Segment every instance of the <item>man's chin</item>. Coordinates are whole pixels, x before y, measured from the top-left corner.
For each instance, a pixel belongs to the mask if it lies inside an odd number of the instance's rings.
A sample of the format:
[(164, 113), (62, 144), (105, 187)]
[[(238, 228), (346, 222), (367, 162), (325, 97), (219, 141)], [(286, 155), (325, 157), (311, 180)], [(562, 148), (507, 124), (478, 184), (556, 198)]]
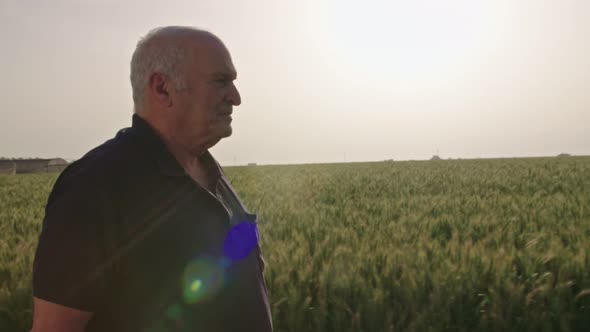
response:
[(224, 137), (228, 137), (231, 136), (233, 132), (233, 128), (231, 126), (227, 126), (225, 129), (225, 132), (226, 136)]
[(226, 138), (231, 136), (233, 132), (233, 130), (231, 126), (226, 126), (228, 127), (220, 128), (219, 135), (220, 138)]
[(218, 143), (221, 139), (226, 138), (231, 136), (233, 132), (232, 128), (229, 124), (225, 124), (223, 125), (219, 125), (210, 128), (210, 135), (211, 139), (214, 139)]

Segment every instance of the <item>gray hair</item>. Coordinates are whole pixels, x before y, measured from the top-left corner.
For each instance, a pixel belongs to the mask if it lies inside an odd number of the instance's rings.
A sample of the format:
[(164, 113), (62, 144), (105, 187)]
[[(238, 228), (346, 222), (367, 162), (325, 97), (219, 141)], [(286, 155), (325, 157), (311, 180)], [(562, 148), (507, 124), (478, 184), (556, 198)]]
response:
[(145, 96), (145, 90), (149, 82), (150, 76), (155, 72), (161, 73), (169, 77), (176, 89), (182, 89), (186, 88), (186, 76), (182, 70), (182, 66), (183, 62), (187, 56), (188, 48), (181, 38), (174, 38), (193, 34), (210, 33), (206, 31), (191, 27), (179, 26), (168, 26), (153, 29), (144, 37), (139, 40), (131, 60), (130, 78), (132, 89), (134, 105), (134, 110), (137, 114), (142, 111), (143, 104)]

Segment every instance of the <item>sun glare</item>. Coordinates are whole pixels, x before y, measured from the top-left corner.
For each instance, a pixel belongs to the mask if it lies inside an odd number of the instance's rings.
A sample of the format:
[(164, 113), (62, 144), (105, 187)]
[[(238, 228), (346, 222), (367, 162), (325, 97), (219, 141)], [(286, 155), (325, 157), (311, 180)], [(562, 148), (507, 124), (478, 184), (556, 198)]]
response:
[(456, 0), (369, 1), (329, 0), (321, 3), (312, 15), (315, 21), (313, 35), (318, 48), (324, 49), (325, 61), (339, 67), (345, 66), (349, 70), (358, 71), (358, 74), (395, 77), (407, 83), (412, 82), (423, 84), (433, 80), (446, 79), (453, 71), (478, 61), (478, 53), (500, 27), (494, 21), (492, 4), (480, 1)]

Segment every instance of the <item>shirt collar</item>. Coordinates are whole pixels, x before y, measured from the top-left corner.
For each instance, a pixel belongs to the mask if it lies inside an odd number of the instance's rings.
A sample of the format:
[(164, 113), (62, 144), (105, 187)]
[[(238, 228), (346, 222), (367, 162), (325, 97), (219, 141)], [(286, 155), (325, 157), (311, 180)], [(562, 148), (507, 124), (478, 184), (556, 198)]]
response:
[[(131, 131), (138, 136), (141, 141), (148, 150), (149, 154), (153, 156), (161, 172), (166, 175), (171, 176), (189, 176), (184, 169), (169, 150), (155, 130), (143, 119), (138, 115), (133, 113)], [(221, 167), (207, 149), (199, 158), (203, 163), (212, 179), (216, 181), (223, 175), (223, 171)]]

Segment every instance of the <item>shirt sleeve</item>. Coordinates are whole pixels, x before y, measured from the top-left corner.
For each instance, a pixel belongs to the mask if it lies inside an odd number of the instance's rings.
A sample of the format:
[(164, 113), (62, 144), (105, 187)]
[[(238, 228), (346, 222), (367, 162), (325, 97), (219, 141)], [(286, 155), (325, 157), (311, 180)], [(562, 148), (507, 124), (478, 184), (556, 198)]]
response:
[(94, 188), (89, 188), (82, 185), (66, 186), (58, 180), (49, 198), (36, 252), (33, 267), (33, 296), (54, 303), (81, 310), (92, 312), (96, 311), (102, 301), (106, 290), (107, 270), (100, 235), (105, 216), (104, 205)]

